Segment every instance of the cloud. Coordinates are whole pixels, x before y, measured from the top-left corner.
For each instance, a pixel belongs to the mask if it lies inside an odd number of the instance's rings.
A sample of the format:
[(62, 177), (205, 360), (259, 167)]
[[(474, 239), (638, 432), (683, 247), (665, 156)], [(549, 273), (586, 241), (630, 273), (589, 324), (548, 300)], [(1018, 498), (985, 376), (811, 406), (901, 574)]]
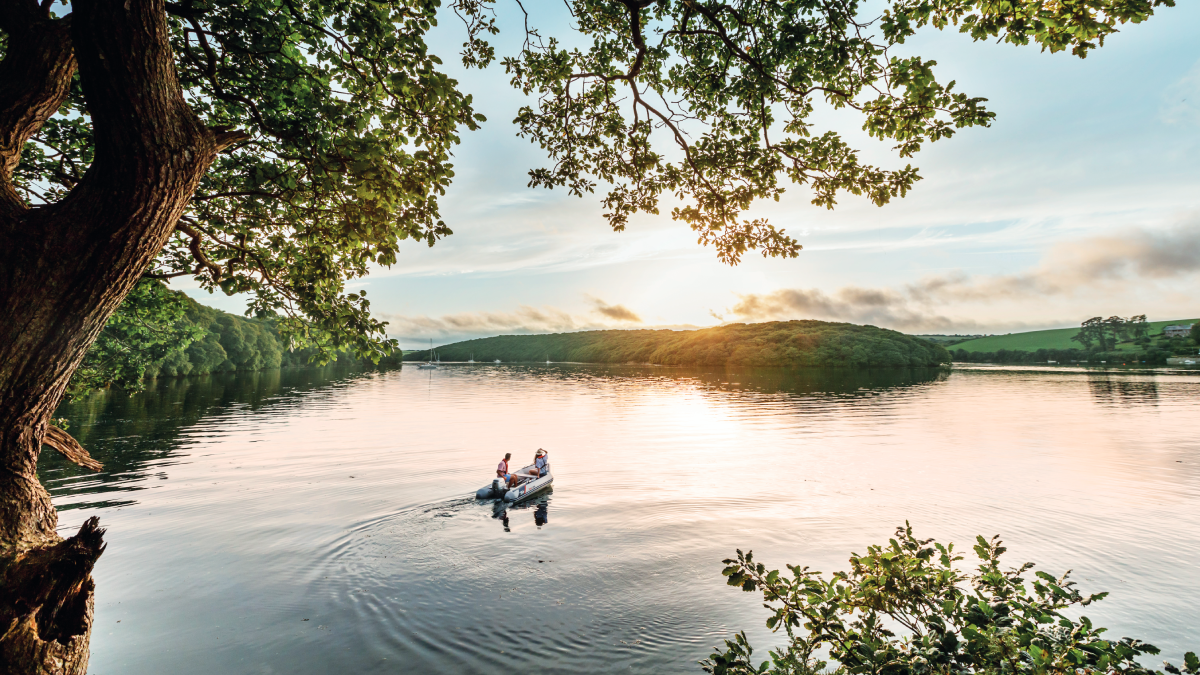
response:
[(637, 314), (620, 304), (613, 305), (592, 296), (585, 296), (601, 319), (573, 315), (559, 308), (522, 306), (511, 312), (466, 312), (437, 317), (400, 315), (383, 313), (379, 317), (389, 323), (388, 334), (403, 341), (430, 339), (452, 341), (505, 334), (543, 334), (615, 328), (619, 324), (643, 322)]
[(1166, 232), (1135, 231), (1128, 237), (1099, 237), (1087, 240), (1080, 245), (1056, 247), (1050, 258), (1050, 264), (1074, 269), (1078, 280), (1114, 279), (1128, 273), (1138, 276), (1156, 278), (1167, 278), (1200, 270), (1200, 217), (1193, 217), (1189, 223)]
[(1200, 61), (1197, 61), (1185, 76), (1166, 89), (1163, 94), (1163, 101), (1160, 111), (1162, 120), (1170, 124), (1200, 124)]
[(588, 296), (588, 300), (594, 305), (594, 311), (599, 314), (609, 319), (622, 322), (642, 323), (642, 319), (633, 311), (622, 305), (610, 305), (598, 298)]
[(964, 323), (974, 323), (954, 320), (913, 306), (912, 301), (901, 293), (888, 289), (874, 289), (854, 287), (844, 287), (830, 294), (814, 289), (785, 289), (766, 294), (753, 294), (740, 296), (740, 301), (727, 312), (744, 320), (755, 321), (775, 319), (808, 318), (837, 320), (885, 326), (906, 331), (935, 331), (965, 328)]
[(970, 277), (960, 272), (925, 278), (905, 288), (907, 295), (914, 300), (925, 302), (983, 301), (1069, 294), (1113, 283), (1121, 284), (1140, 279), (1168, 279), (1200, 271), (1200, 217), (1193, 216), (1173, 228), (1158, 231), (1135, 229), (1123, 236), (1100, 236), (1060, 243), (1052, 247), (1037, 267), (1029, 271), (1012, 275)]
[(425, 316), (411, 316), (392, 314), (381, 315), (389, 324), (388, 331), (390, 335), (411, 339), (418, 337), (423, 339), (489, 335), (568, 332), (583, 329), (587, 326), (568, 313), (554, 307), (538, 308), (523, 305), (514, 312), (470, 312), (447, 315), (437, 318)]
[(1160, 231), (1132, 230), (1125, 236), (1101, 236), (1065, 242), (1053, 246), (1034, 269), (1014, 275), (972, 276), (960, 272), (931, 276), (895, 289), (847, 286), (828, 293), (818, 289), (783, 289), (768, 293), (741, 295), (737, 304), (726, 312), (743, 320), (814, 318), (874, 324), (906, 331), (970, 330), (980, 326), (976, 321), (945, 316), (946, 306), (956, 304), (1035, 299), (1125, 289), (1138, 281), (1173, 279), (1200, 271), (1200, 218), (1193, 217), (1174, 228)]

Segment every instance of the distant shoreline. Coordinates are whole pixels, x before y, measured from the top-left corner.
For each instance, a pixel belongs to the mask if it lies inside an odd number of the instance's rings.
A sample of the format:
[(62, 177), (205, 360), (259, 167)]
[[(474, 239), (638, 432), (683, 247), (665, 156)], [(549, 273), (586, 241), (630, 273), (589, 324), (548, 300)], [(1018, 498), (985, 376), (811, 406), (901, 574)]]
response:
[(865, 367), (933, 367), (951, 363), (950, 355), (945, 348), (927, 340), (872, 326), (809, 320), (726, 325), (691, 331), (655, 330), (611, 330), (535, 335), (508, 335), (464, 341), (403, 355), (405, 363), (435, 360), (461, 362), (543, 363), (549, 362), (621, 365), (796, 367), (860, 368)]

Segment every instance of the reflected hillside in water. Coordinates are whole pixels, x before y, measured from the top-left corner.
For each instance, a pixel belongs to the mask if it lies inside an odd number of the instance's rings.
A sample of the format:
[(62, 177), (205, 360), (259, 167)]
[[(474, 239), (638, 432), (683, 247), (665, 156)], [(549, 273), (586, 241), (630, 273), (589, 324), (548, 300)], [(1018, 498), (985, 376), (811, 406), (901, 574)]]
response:
[[(296, 400), (304, 394), (361, 376), (362, 369), (330, 366), (322, 368), (279, 369), (153, 380), (145, 391), (131, 395), (119, 390), (105, 390), (62, 404), (53, 416), (69, 419), (69, 432), (104, 466), (103, 472), (95, 473), (74, 465), (54, 451), (45, 448), (39, 459), (38, 476), (54, 498), (59, 511), (86, 506), (118, 506), (134, 502), (125, 493), (149, 488), (148, 481), (167, 478), (163, 470), (181, 460), (179, 436), (183, 430), (205, 418), (235, 411), (256, 411)], [(105, 495), (105, 499), (74, 503), (57, 498), (80, 494)]]
[[(97, 474), (75, 466), (51, 450), (41, 454), (38, 475), (62, 511), (83, 507), (116, 507), (136, 503), (131, 493), (154, 487), (154, 481), (167, 479), (167, 468), (186, 459), (179, 436), (202, 420), (219, 423), (219, 418), (294, 404), (309, 393), (375, 375), (360, 368), (331, 366), (321, 368), (281, 369), (155, 380), (145, 391), (131, 395), (115, 390), (102, 391), (62, 405), (54, 416), (68, 418), (71, 433), (105, 468)], [(874, 395), (888, 390), (934, 384), (946, 380), (950, 370), (935, 368), (841, 369), (717, 368), (626, 366), (573, 364), (532, 365), (452, 364), (439, 371), (404, 370), (403, 377), (431, 380), (448, 373), (471, 378), (499, 377), (611, 387), (615, 384), (637, 390), (684, 386), (702, 391), (803, 397), (813, 395), (847, 397)]]
[(656, 381), (677, 383), (681, 381), (711, 389), (738, 390), (769, 394), (827, 394), (838, 395), (874, 392), (895, 388), (929, 384), (945, 380), (951, 371), (947, 368), (889, 368), (867, 369), (832, 368), (805, 368), (799, 369), (771, 368), (672, 367), (554, 364), (545, 366), (511, 366), (506, 369), (513, 371), (526, 371), (532, 376), (555, 379), (609, 381), (614, 378), (626, 378), (641, 384)]

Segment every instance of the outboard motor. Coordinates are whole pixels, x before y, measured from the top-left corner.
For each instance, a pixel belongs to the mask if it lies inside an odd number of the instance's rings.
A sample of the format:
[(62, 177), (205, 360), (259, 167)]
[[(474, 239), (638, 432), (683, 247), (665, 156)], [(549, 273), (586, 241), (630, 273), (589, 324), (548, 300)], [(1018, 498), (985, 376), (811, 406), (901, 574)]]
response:
[(483, 488), (477, 491), (476, 497), (479, 499), (489, 499), (501, 497), (507, 491), (503, 478), (497, 477), (493, 482), (491, 486)]

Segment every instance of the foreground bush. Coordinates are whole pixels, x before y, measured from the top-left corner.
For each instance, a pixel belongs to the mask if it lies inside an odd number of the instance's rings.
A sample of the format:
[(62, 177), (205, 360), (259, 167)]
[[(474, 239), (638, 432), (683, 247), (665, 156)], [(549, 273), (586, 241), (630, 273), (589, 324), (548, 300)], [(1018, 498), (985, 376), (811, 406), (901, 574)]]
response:
[[(702, 662), (705, 671), (717, 675), (805, 675), (817, 673), (891, 675), (912, 674), (1003, 673), (1041, 675), (1100, 673), (1153, 674), (1134, 659), (1160, 650), (1134, 639), (1107, 640), (1086, 617), (1072, 618), (1062, 612), (1103, 599), (1107, 593), (1082, 596), (1064, 573), (1060, 578), (1038, 570), (1027, 580), (1032, 563), (1004, 571), (998, 562), (1005, 549), (997, 537), (990, 541), (978, 536), (974, 550), (980, 561), (976, 573), (966, 574), (954, 565), (963, 558), (952, 547), (914, 538), (907, 523), (886, 546), (871, 546), (866, 556), (852, 555), (850, 572), (837, 572), (827, 581), (817, 572), (789, 565), (790, 577), (755, 562), (750, 552), (725, 560), (728, 583), (749, 592), (761, 591), (772, 614), (766, 626), (787, 632), (788, 644), (756, 666), (744, 632), (725, 642), (725, 649)], [(1200, 675), (1200, 661), (1189, 651), (1182, 670), (1167, 663), (1164, 670), (1172, 674)], [(833, 664), (821, 659), (824, 648)]]

